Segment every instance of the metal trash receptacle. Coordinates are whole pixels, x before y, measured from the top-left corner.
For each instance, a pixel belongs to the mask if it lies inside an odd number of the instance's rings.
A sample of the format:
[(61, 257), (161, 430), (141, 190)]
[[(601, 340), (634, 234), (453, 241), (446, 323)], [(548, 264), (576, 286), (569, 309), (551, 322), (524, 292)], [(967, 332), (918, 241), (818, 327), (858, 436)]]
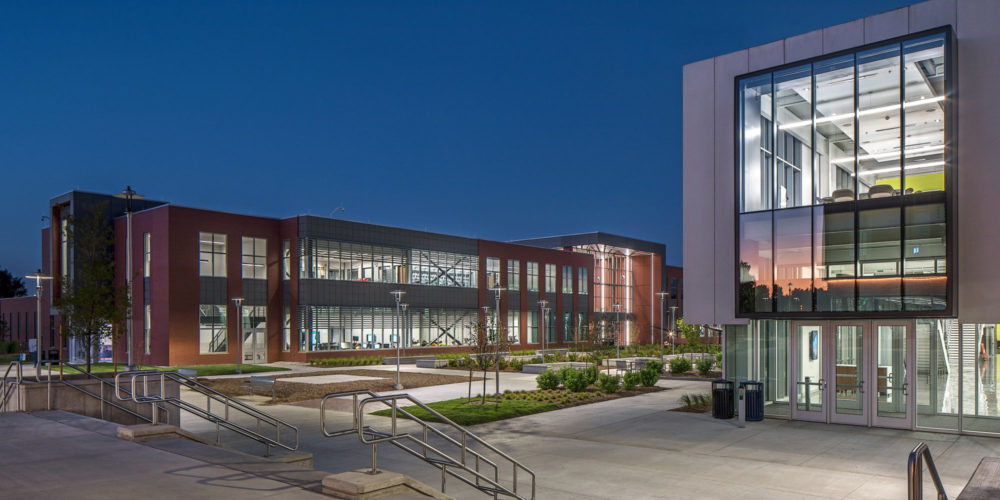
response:
[(712, 414), (714, 418), (725, 419), (730, 419), (734, 417), (734, 382), (724, 379), (717, 379), (712, 382)]
[(739, 387), (744, 389), (745, 396), (745, 409), (746, 413), (745, 418), (746, 421), (762, 421), (764, 416), (763, 413), (763, 383), (754, 381), (740, 382)]

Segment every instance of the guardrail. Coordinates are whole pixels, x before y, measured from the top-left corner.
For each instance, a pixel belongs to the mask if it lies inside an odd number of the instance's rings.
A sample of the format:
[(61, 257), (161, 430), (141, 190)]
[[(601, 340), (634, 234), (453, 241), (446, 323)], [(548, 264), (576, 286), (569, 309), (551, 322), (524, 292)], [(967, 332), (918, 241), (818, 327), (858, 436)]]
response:
[[(215, 424), (216, 428), (216, 442), (221, 445), (221, 430), (224, 428), (265, 445), (265, 455), (269, 457), (271, 447), (278, 447), (291, 451), (297, 450), (299, 443), (299, 433), (297, 427), (199, 383), (191, 377), (172, 372), (150, 371), (119, 372), (115, 377), (115, 396), (121, 400), (131, 400), (138, 404), (148, 404), (165, 403)], [(197, 393), (205, 396), (206, 403), (204, 408), (177, 397), (169, 397), (165, 395), (166, 381), (171, 380)], [(255, 419), (256, 431), (236, 422), (229, 415), (234, 412), (238, 415)], [(123, 376), (129, 378), (130, 391), (125, 390), (127, 397), (121, 396)], [(159, 385), (159, 392), (150, 393), (149, 388), (150, 377)], [(294, 437), (294, 445), (290, 440), (282, 441), (282, 429), (286, 437), (291, 433)], [(222, 415), (212, 411), (213, 403), (223, 409)], [(273, 433), (263, 431), (266, 425)], [(141, 392), (136, 385), (141, 380)], [(155, 411), (153, 423), (157, 424)]]
[[(334, 437), (357, 433), (360, 443), (372, 446), (372, 464), (371, 473), (377, 473), (377, 447), (379, 443), (389, 443), (441, 470), (441, 491), (445, 492), (447, 476), (451, 476), (482, 492), (496, 497), (502, 495), (520, 499), (535, 498), (535, 473), (513, 458), (408, 394), (381, 395), (369, 390), (356, 390), (328, 394), (321, 399), (321, 428), (325, 437)], [(329, 432), (326, 423), (326, 406), (329, 399), (349, 396), (353, 399), (353, 427)], [(381, 403), (391, 408), (390, 433), (380, 432), (365, 424), (365, 405)], [(418, 418), (404, 408), (399, 407), (399, 401), (407, 401), (431, 414), (447, 427), (460, 432), (460, 439), (456, 439), (441, 430)], [(512, 481), (509, 487), (499, 481), (499, 465), (470, 447), (471, 443), (478, 445), (504, 459), (512, 469)], [(399, 433), (396, 420), (400, 413), (421, 427), (421, 437), (408, 433)], [(454, 458), (430, 443), (431, 435), (459, 449), (460, 458)], [(523, 496), (518, 493), (518, 470), (524, 471), (531, 479), (530, 496)], [(490, 467), (492, 474), (486, 475), (480, 470), (483, 464)], [(368, 397), (359, 400), (359, 395)], [(407, 442), (415, 444), (413, 448)]]
[(921, 441), (910, 453), (908, 459), (907, 471), (908, 477), (908, 500), (921, 500), (923, 497), (922, 491), (923, 487), (923, 463), (925, 457), (926, 459), (927, 467), (931, 474), (937, 493), (937, 500), (947, 500), (947, 496), (930, 452), (926, 444)]
[[(3, 386), (0, 390), (0, 411), (9, 411), (7, 404), (12, 394), (16, 393), (20, 405), (21, 393), (21, 383), (23, 379), (22, 367), (20, 361), (11, 361), (3, 376), (2, 381)], [(12, 369), (14, 369), (15, 374), (13, 383), (8, 381), (9, 376)]]

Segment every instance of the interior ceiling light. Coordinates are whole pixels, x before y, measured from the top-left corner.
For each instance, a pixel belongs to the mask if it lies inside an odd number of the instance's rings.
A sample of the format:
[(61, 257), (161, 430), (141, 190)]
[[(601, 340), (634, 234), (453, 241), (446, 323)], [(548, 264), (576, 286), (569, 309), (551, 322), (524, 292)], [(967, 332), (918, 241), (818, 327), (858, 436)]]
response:
[[(905, 150), (906, 156), (917, 155), (921, 155), (940, 151), (944, 149), (944, 145), (941, 145), (910, 149)], [(873, 159), (879, 161), (894, 158), (898, 158), (899, 154), (898, 150), (893, 152), (864, 155), (858, 156), (858, 161)], [(830, 163), (836, 164), (853, 163), (854, 159), (853, 157), (842, 157), (831, 160)]]
[[(901, 107), (897, 104), (864, 110), (857, 113), (858, 117), (898, 110)], [(946, 98), (943, 95), (930, 98), (926, 98), (915, 101), (906, 102), (903, 106), (905, 108), (942, 101)], [(826, 123), (847, 117), (852, 117), (856, 114), (851, 112), (840, 115), (834, 115), (816, 118), (815, 121), (816, 124)], [(803, 120), (780, 125), (778, 130), (784, 130), (812, 125), (813, 120)]]
[[(907, 171), (920, 168), (926, 168), (931, 167), (944, 166), (945, 162), (943, 161), (935, 161), (931, 162), (911, 165), (907, 165), (905, 169)], [(895, 173), (901, 170), (897, 167), (892, 167), (880, 169), (868, 170), (861, 172), (862, 176), (886, 173)], [(856, 174), (851, 173), (852, 178)]]

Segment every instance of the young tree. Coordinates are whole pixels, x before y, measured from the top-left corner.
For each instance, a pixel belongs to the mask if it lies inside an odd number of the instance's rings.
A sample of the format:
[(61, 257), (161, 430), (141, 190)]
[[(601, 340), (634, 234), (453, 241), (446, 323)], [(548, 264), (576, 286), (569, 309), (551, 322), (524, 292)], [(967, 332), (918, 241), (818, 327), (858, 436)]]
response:
[(25, 296), (27, 293), (22, 277), (16, 277), (5, 268), (0, 270), (0, 298), (8, 298)]
[(125, 286), (114, 286), (114, 235), (111, 226), (102, 216), (106, 207), (102, 204), (92, 211), (69, 219), (66, 237), (73, 249), (77, 268), (72, 280), (68, 283), (62, 283), (62, 292), (55, 305), (67, 319), (64, 334), (80, 341), (86, 352), (86, 370), (90, 373), (93, 354), (101, 339), (108, 338), (116, 333), (124, 323), (128, 306)]
[(687, 340), (689, 346), (689, 350), (692, 354), (691, 358), (693, 359), (693, 354), (695, 345), (700, 343), (701, 335), (700, 333), (701, 329), (699, 325), (689, 324), (685, 324), (682, 318), (677, 321), (677, 329), (682, 337)]

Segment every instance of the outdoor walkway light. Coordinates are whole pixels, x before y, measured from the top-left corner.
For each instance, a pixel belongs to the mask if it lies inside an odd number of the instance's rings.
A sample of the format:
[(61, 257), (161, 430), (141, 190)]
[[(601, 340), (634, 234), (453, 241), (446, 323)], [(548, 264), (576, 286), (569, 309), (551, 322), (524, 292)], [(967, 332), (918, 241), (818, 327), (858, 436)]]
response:
[(136, 370), (133, 353), (132, 297), (133, 282), (132, 259), (132, 226), (133, 200), (138, 199), (143, 199), (143, 196), (138, 194), (128, 185), (125, 190), (120, 193), (113, 195), (117, 198), (126, 199), (126, 205), (127, 226), (126, 243), (126, 294), (127, 298), (126, 325), (127, 358), (128, 370), (132, 371)]
[(673, 343), (673, 347), (675, 351), (676, 343), (675, 333), (676, 325), (676, 318), (675, 314), (678, 307), (676, 306), (670, 306), (671, 314), (671, 338)]
[(615, 325), (616, 331), (615, 333), (616, 357), (620, 359), (620, 304), (618, 303), (613, 304), (613, 308), (616, 313), (616, 321)]
[(396, 328), (397, 332), (396, 353), (396, 384), (392, 387), (396, 390), (401, 390), (403, 387), (400, 382), (400, 344), (401, 334), (399, 324), (401, 301), (402, 297), (406, 292), (402, 290), (395, 290), (389, 293), (391, 293), (395, 299), (396, 307)]
[(661, 317), (660, 338), (660, 342), (661, 362), (663, 359), (664, 354), (663, 350), (664, 348), (663, 329), (663, 323), (665, 319), (665, 301), (669, 293), (665, 291), (660, 291), (655, 294), (660, 298), (661, 306)]
[(544, 316), (547, 310), (547, 307), (549, 303), (546, 299), (542, 299), (538, 301), (541, 317), (540, 319), (542, 324), (540, 329), (541, 333), (541, 344), (543, 351), (545, 348), (545, 320)]
[(231, 300), (235, 303), (237, 318), (238, 353), (238, 357), (236, 370), (238, 374), (242, 374), (241, 366), (243, 359), (243, 344), (244, 342), (242, 330), (243, 323), (242, 306), (244, 299), (243, 297), (235, 297)]
[(30, 279), (35, 279), (36, 283), (36, 355), (35, 364), (36, 368), (40, 368), (41, 348), (40, 326), (41, 314), (41, 297), (44, 290), (43, 280), (52, 280), (52, 276), (42, 274), (40, 269), (34, 274), (25, 276)]
[[(400, 305), (402, 313), (401, 318), (401, 331), (407, 335), (407, 340), (410, 336), (410, 332), (408, 326), (408, 314), (407, 316), (408, 303), (401, 303)], [(403, 343), (403, 338), (401, 335), (397, 340), (397, 344), (402, 345), (402, 353), (405, 354), (405, 345), (401, 343)]]
[(502, 292), (507, 289), (500, 287), (499, 273), (497, 273), (497, 278), (495, 281), (498, 287), (494, 289), (496, 302), (495, 307), (494, 334), (496, 346), (495, 367), (495, 384), (496, 388), (495, 392), (499, 395), (499, 368), (500, 348), (501, 344), (500, 337), (501, 334), (499, 330), (500, 322), (500, 304)]

